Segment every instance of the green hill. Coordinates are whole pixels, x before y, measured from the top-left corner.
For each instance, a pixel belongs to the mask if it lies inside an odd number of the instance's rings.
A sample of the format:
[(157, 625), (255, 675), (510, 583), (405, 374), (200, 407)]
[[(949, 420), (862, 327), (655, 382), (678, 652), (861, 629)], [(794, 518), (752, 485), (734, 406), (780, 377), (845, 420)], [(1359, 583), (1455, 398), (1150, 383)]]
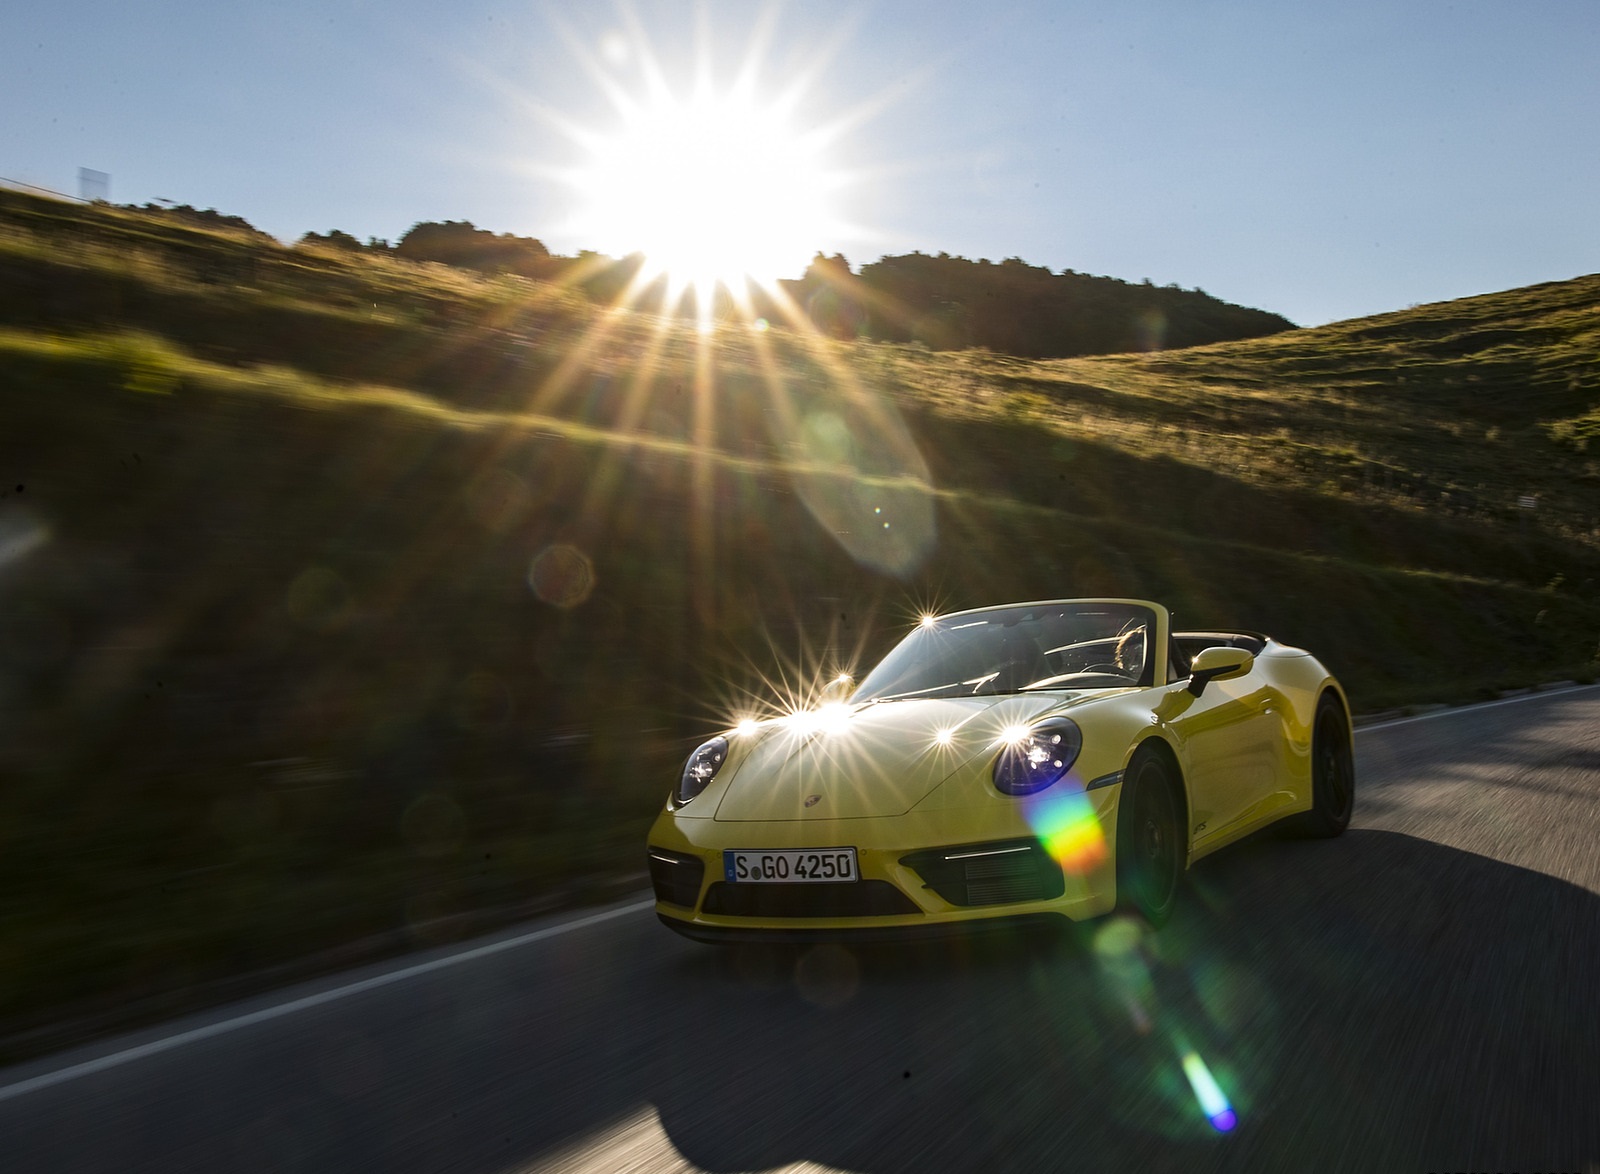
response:
[(0, 194), (0, 831), (7, 890), (0, 1018), (12, 1031), (75, 1012), (181, 1005), (216, 980), (362, 939), (388, 950), (611, 890), (637, 872), (642, 835), (687, 748), (706, 730), (825, 669), (866, 663), (922, 609), (1074, 594), (1127, 594), (1167, 600), (1185, 624), (1258, 627), (1319, 652), (1366, 711), (1592, 672), (1600, 634), (1600, 472), (1586, 448), (1599, 426), (1600, 276), (1193, 350), (1041, 361), (724, 325), (710, 334), (648, 315), (603, 311), (559, 287), (330, 248), (287, 248), (236, 227)]

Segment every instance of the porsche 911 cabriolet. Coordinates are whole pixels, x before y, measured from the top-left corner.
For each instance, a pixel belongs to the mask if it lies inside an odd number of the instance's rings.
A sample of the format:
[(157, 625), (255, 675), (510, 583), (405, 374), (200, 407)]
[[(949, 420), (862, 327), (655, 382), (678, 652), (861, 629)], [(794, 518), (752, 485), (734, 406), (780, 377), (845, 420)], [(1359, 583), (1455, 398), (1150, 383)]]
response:
[(1121, 908), (1159, 927), (1173, 911), (1186, 870), (1201, 857), (1279, 820), (1311, 836), (1337, 836), (1350, 822), (1355, 791), (1348, 701), (1335, 677), (1310, 653), (1248, 631), (1173, 631), (1164, 606), (1120, 598), (1018, 603), (924, 618), (862, 681), (836, 683), (834, 699), (784, 716), (742, 723), (707, 740), (691, 754), (647, 840), (648, 863), (661, 922), (705, 942), (871, 936), (1095, 917)]

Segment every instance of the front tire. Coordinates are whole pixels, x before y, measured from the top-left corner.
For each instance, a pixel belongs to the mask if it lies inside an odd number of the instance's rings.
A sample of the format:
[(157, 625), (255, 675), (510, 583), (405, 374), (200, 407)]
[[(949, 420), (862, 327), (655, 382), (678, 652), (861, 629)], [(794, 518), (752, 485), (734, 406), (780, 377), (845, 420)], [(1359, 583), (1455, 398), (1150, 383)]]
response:
[(1176, 904), (1186, 857), (1178, 784), (1171, 767), (1157, 754), (1146, 751), (1138, 753), (1124, 775), (1118, 820), (1116, 874), (1118, 909), (1135, 912), (1156, 928), (1167, 922)]
[(1352, 739), (1342, 706), (1333, 694), (1327, 693), (1321, 698), (1314, 718), (1312, 748), (1312, 775), (1313, 807), (1299, 818), (1298, 829), (1303, 835), (1316, 838), (1331, 838), (1342, 834), (1348, 826), (1353, 813), (1354, 797), (1354, 772)]

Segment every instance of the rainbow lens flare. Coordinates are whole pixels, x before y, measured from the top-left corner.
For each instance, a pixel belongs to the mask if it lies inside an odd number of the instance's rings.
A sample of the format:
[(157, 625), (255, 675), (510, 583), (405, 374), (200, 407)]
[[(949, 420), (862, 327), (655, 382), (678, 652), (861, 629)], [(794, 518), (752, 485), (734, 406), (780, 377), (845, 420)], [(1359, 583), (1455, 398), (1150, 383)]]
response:
[(1182, 1067), (1203, 1113), (1218, 1132), (1230, 1132), (1237, 1124), (1237, 1117), (1227, 1098), (1198, 1054), (1191, 1050), (1182, 1057)]
[(1051, 857), (1070, 875), (1084, 875), (1107, 860), (1107, 846), (1104, 831), (1088, 796), (1081, 790), (1063, 790), (1058, 793), (1048, 793), (1029, 805), (1027, 813), (1030, 824)]
[(1113, 917), (1104, 922), (1094, 935), (1092, 947), (1096, 958), (1110, 982), (1121, 995), (1135, 1030), (1141, 1035), (1149, 1034), (1154, 1025), (1146, 1005), (1154, 1001), (1153, 983), (1142, 949), (1143, 929), (1133, 918)]

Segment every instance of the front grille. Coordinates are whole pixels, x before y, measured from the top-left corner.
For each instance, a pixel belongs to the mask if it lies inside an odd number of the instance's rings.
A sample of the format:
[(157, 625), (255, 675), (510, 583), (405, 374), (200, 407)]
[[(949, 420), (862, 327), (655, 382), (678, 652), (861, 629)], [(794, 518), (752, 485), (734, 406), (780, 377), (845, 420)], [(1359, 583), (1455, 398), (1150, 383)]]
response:
[(695, 906), (703, 879), (705, 868), (703, 861), (699, 858), (650, 846), (648, 850), (650, 875), (657, 900), (691, 909)]
[(879, 880), (864, 880), (853, 883), (821, 884), (748, 883), (744, 884), (718, 882), (710, 885), (701, 912), (710, 915), (776, 918), (835, 918), (888, 916), (921, 912), (914, 902), (891, 883)]
[(948, 903), (958, 906), (984, 906), (1059, 898), (1065, 891), (1062, 871), (1037, 840), (1027, 839), (958, 846), (916, 853), (900, 859), (902, 864), (915, 870), (932, 890)]

